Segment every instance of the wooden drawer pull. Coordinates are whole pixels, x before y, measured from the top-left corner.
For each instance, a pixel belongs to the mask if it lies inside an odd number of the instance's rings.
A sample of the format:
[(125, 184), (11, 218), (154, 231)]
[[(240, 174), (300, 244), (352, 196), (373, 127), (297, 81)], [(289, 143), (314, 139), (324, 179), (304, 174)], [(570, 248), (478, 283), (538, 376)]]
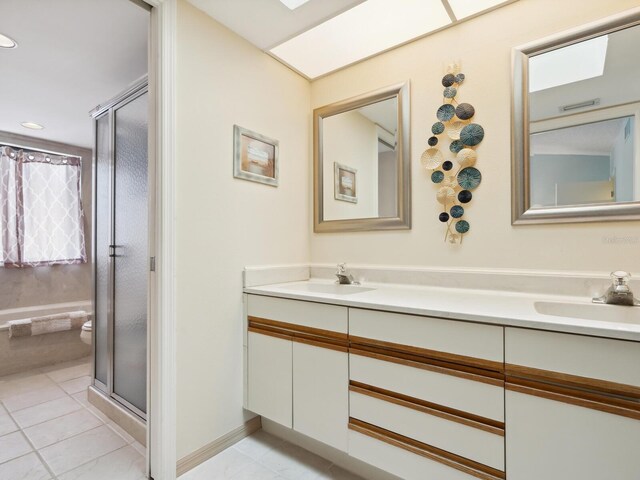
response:
[(354, 418), (349, 418), (349, 429), (383, 442), (448, 466), (455, 469), (482, 480), (502, 480), (506, 478), (505, 473), (501, 471), (435, 447), (423, 443), (367, 423)]

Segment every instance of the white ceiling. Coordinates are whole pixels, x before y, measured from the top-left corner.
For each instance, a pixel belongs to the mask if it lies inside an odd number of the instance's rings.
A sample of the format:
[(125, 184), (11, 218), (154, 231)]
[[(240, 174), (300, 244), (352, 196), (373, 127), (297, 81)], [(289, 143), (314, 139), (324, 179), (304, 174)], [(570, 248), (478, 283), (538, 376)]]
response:
[(195, 6), (262, 50), (267, 50), (363, 2), (365, 0), (311, 0), (292, 11), (278, 0), (188, 0)]
[(622, 135), (629, 117), (625, 117), (594, 123), (581, 125), (534, 134), (531, 137), (530, 149), (532, 155), (598, 155), (609, 156), (617, 139)]
[(314, 79), (452, 25), (460, 21), (518, 0), (311, 0), (292, 11), (279, 0), (188, 0), (193, 4), (230, 29), (309, 79)]
[(579, 103), (598, 98), (601, 103), (591, 108), (585, 108), (568, 111), (566, 115), (628, 103), (640, 101), (640, 62), (638, 58), (637, 50), (640, 43), (640, 25), (610, 34), (609, 35), (604, 71), (601, 76), (538, 91), (530, 94), (529, 102), (531, 122), (561, 116), (560, 107)]
[[(0, 49), (0, 130), (91, 148), (93, 143), (92, 122), (88, 112), (97, 105), (109, 99), (147, 72), (147, 48), (149, 12), (129, 0), (0, 0), (0, 31), (16, 40), (19, 46), (15, 49)], [(25, 120), (45, 125), (45, 130), (29, 130), (19, 124)]]

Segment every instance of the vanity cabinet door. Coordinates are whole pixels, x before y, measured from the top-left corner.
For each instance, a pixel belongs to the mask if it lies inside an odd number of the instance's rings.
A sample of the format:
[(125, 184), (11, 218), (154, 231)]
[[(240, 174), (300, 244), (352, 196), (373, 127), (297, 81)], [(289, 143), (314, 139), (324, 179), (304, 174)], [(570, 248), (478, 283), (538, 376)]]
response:
[(280, 338), (249, 331), (248, 339), (248, 409), (280, 424), (292, 428), (293, 405), (292, 396), (292, 340)]
[(293, 429), (303, 434), (343, 451), (347, 451), (349, 403), (348, 394), (348, 353), (344, 350), (321, 347), (299, 342), (293, 342), (293, 396), (294, 400), (293, 417)]
[(506, 462), (507, 480), (567, 480), (571, 479), (590, 480), (614, 479), (619, 480), (640, 480), (640, 420), (537, 396), (508, 390), (506, 394)]

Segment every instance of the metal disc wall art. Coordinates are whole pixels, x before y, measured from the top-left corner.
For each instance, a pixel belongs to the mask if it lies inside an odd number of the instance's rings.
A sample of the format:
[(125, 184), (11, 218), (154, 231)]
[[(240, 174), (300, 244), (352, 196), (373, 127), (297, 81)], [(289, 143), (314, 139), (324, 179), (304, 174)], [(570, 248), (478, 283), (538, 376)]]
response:
[(470, 103), (457, 103), (456, 97), (465, 78), (464, 74), (450, 71), (442, 78), (442, 84), (445, 88), (443, 94), (443, 104), (437, 109), (436, 116), (438, 121), (434, 123), (428, 136), (428, 147), (420, 157), (424, 168), (429, 171), (432, 183), (438, 187), (436, 198), (443, 208), (438, 215), (438, 220), (446, 225), (445, 241), (452, 243), (462, 243), (463, 236), (470, 231), (470, 224), (465, 218), (469, 204), (473, 197), (472, 193), (480, 184), (482, 180), (481, 172), (474, 166), (477, 159), (476, 147), (483, 141), (485, 133), (482, 126), (472, 122), (476, 110)]

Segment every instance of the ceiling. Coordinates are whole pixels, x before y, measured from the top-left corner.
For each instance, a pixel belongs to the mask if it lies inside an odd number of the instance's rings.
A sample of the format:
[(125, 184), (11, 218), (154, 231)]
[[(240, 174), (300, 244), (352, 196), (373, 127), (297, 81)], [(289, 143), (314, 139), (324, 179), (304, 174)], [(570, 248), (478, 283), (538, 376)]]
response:
[[(640, 25), (609, 34), (604, 70), (603, 74), (592, 78), (537, 91), (529, 95), (530, 120), (534, 121), (609, 107), (634, 102), (640, 101), (640, 63), (637, 59), (637, 47), (640, 43)], [(559, 110), (562, 106), (578, 104), (595, 99), (600, 101), (595, 107), (575, 109), (564, 113)]]
[[(97, 105), (111, 98), (147, 72), (147, 51), (149, 12), (129, 0), (0, 0), (0, 32), (9, 36), (18, 42), (18, 49), (0, 49), (0, 63), (2, 70), (0, 77), (0, 130), (91, 148), (93, 141), (92, 123), (88, 112)], [(19, 124), (26, 121), (35, 122), (45, 126), (44, 130), (29, 130)]]
[(280, 0), (188, 0), (193, 4), (230, 29), (305, 77), (312, 80), (355, 63), (480, 14), (518, 0), (311, 0), (290, 11)]
[(262, 50), (267, 50), (363, 2), (365, 0), (311, 0), (294, 10), (290, 10), (279, 0), (189, 0), (189, 2)]

